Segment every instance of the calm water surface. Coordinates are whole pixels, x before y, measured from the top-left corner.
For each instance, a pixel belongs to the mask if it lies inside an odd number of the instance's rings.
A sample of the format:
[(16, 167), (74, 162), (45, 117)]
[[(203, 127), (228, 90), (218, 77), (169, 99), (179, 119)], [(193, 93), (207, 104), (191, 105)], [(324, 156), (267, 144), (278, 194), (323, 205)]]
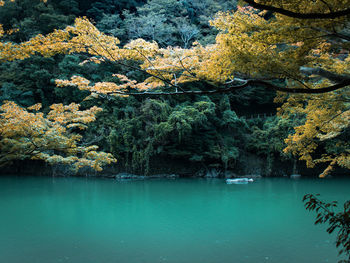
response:
[(188, 179), (120, 182), (104, 179), (29, 177), (0, 177), (0, 263), (54, 263), (63, 262), (86, 263), (155, 263), (160, 262), (183, 263), (300, 263), (337, 262), (337, 252), (334, 246), (334, 237), (327, 234), (323, 226), (313, 226), (314, 214), (305, 211), (301, 199), (305, 193), (320, 193), (327, 200), (343, 200), (350, 199), (350, 180), (344, 179), (319, 180), (315, 179), (290, 180), (285, 178), (263, 179), (247, 185), (226, 185), (223, 180)]

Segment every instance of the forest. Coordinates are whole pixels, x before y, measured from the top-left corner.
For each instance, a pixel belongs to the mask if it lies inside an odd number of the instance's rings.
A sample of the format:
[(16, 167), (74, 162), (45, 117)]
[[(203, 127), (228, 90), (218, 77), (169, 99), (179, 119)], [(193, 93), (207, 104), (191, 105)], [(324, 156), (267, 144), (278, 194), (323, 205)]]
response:
[[(252, 1), (194, 0), (104, 1), (44, 0), (1, 1), (0, 16), (1, 31), (0, 64), (0, 165), (8, 172), (21, 165), (49, 165), (58, 173), (91, 174), (95, 171), (109, 173), (119, 171), (146, 175), (171, 171), (183, 175), (202, 175), (212, 171), (215, 175), (236, 174), (257, 174), (265, 176), (278, 176), (296, 173), (312, 173), (323, 177), (338, 170), (343, 172), (350, 167), (348, 135), (349, 131), (349, 13), (336, 13), (348, 7), (348, 1), (315, 1), (309, 6), (307, 1), (291, 2), (274, 10), (267, 8), (273, 1)], [(307, 10), (306, 17), (297, 17), (301, 10)], [(286, 9), (291, 10), (291, 15), (282, 13)], [(336, 14), (323, 18), (322, 13)]]

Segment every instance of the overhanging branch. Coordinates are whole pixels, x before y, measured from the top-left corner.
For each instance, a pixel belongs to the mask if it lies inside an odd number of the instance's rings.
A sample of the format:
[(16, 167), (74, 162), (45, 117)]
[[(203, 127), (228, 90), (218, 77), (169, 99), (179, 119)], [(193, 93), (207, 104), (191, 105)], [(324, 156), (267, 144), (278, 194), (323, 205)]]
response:
[(337, 83), (341, 83), (341, 82), (346, 80), (350, 78), (347, 77), (349, 76), (337, 74), (330, 71), (326, 70), (322, 68), (300, 67), (300, 72), (308, 76), (313, 75), (317, 75), (321, 77), (326, 78), (333, 82)]
[(263, 86), (268, 89), (289, 93), (296, 94), (320, 94), (329, 92), (337, 90), (345, 87), (350, 86), (350, 78), (343, 81), (333, 85), (327, 87), (315, 89), (290, 88), (281, 87), (265, 80), (251, 79), (249, 80), (237, 79), (235, 80), (242, 83), (236, 85), (232, 84), (228, 84), (223, 88), (219, 88), (211, 90), (188, 91), (166, 92), (154, 92), (150, 91), (140, 92), (132, 92), (116, 91), (108, 93), (108, 95), (118, 94), (120, 95), (139, 96), (143, 96), (147, 95), (151, 96), (174, 95), (192, 95), (215, 94), (226, 93), (245, 88), (249, 86)]
[(290, 17), (302, 19), (333, 19), (338, 18), (344, 16), (350, 15), (350, 8), (345, 9), (340, 11), (336, 11), (324, 13), (301, 13), (288, 10), (281, 8), (263, 4), (258, 3), (254, 0), (243, 0), (251, 6), (257, 9), (260, 9), (278, 13)]

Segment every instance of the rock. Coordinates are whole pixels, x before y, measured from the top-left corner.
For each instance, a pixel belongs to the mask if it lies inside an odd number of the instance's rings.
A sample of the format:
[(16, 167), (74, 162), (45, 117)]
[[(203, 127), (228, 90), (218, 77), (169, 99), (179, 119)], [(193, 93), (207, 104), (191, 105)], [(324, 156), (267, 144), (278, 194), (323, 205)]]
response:
[(224, 174), (224, 178), (236, 178), (239, 176), (233, 172), (229, 171), (226, 171)]
[(223, 172), (217, 169), (213, 168), (213, 169), (208, 170), (205, 175), (206, 178), (219, 178), (221, 175), (222, 173)]

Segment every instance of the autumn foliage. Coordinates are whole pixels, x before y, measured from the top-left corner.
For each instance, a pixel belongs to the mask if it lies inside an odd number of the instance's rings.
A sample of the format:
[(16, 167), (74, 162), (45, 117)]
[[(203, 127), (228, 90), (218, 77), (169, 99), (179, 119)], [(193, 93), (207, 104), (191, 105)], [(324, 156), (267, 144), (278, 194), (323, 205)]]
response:
[(98, 171), (102, 171), (102, 166), (116, 161), (111, 154), (97, 151), (98, 147), (95, 145), (85, 145), (81, 143), (82, 136), (75, 131), (85, 129), (87, 124), (95, 120), (95, 114), (103, 109), (96, 107), (81, 111), (78, 104), (72, 104), (65, 106), (61, 104), (55, 104), (50, 107), (50, 111), (46, 114), (39, 112), (41, 105), (37, 104), (26, 109), (19, 106), (13, 102), (5, 102), (0, 108), (0, 166), (8, 165), (15, 160), (33, 159), (34, 160), (43, 160), (50, 164), (65, 164), (70, 165), (77, 171), (79, 168), (88, 166)]
[[(102, 82), (94, 83), (80, 76), (73, 76), (67, 80), (55, 80), (58, 87), (76, 86), (80, 89), (89, 91), (92, 98), (102, 96), (122, 96), (146, 94), (192, 94), (193, 91), (186, 90), (186, 83), (201, 82), (213, 89), (212, 93), (229, 92), (255, 85), (260, 85), (266, 88), (289, 93), (276, 99), (284, 103), (279, 113), (285, 118), (301, 117), (306, 119), (304, 124), (294, 128), (295, 132), (287, 138), (285, 151), (296, 155), (310, 167), (322, 162), (330, 164), (321, 176), (325, 176), (336, 165), (350, 169), (350, 153), (345, 134), (349, 127), (349, 102), (350, 66), (348, 26), (348, 15), (343, 15), (342, 10), (347, 10), (350, 5), (349, 0), (313, 1), (246, 1), (255, 6), (266, 6), (265, 10), (259, 10), (249, 6), (239, 6), (235, 12), (219, 12), (210, 23), (219, 31), (214, 44), (204, 46), (196, 42), (188, 49), (177, 47), (160, 48), (158, 43), (137, 39), (121, 47), (119, 38), (102, 33), (86, 18), (77, 18), (74, 25), (47, 35), (38, 35), (23, 43), (0, 42), (0, 61), (21, 60), (38, 54), (47, 57), (62, 53), (67, 54), (77, 53), (88, 54), (90, 58), (83, 63), (111, 63), (131, 69), (141, 71), (148, 76), (139, 82), (117, 72), (113, 76), (118, 78), (120, 82)], [(32, 116), (44, 123), (48, 122), (50, 127), (61, 125), (65, 133), (69, 127), (65, 125), (79, 125), (71, 119), (64, 124), (53, 117), (56, 113), (54, 105), (52, 111), (44, 118), (42, 114), (23, 111), (23, 116)], [(29, 140), (21, 151), (33, 153), (35, 145)], [(17, 107), (9, 102), (3, 105), (3, 111), (9, 113)], [(40, 158), (50, 160), (45, 154), (36, 153), (32, 158)], [(321, 14), (338, 13), (337, 17), (328, 18)], [(67, 138), (65, 149), (70, 149), (71, 141)], [(68, 106), (72, 115), (79, 109)], [(41, 147), (46, 144), (33, 141)], [(339, 145), (336, 151), (331, 145)], [(295, 93), (312, 95), (293, 95)], [(77, 167), (83, 166), (78, 162)], [(161, 93), (165, 89), (169, 92)]]

